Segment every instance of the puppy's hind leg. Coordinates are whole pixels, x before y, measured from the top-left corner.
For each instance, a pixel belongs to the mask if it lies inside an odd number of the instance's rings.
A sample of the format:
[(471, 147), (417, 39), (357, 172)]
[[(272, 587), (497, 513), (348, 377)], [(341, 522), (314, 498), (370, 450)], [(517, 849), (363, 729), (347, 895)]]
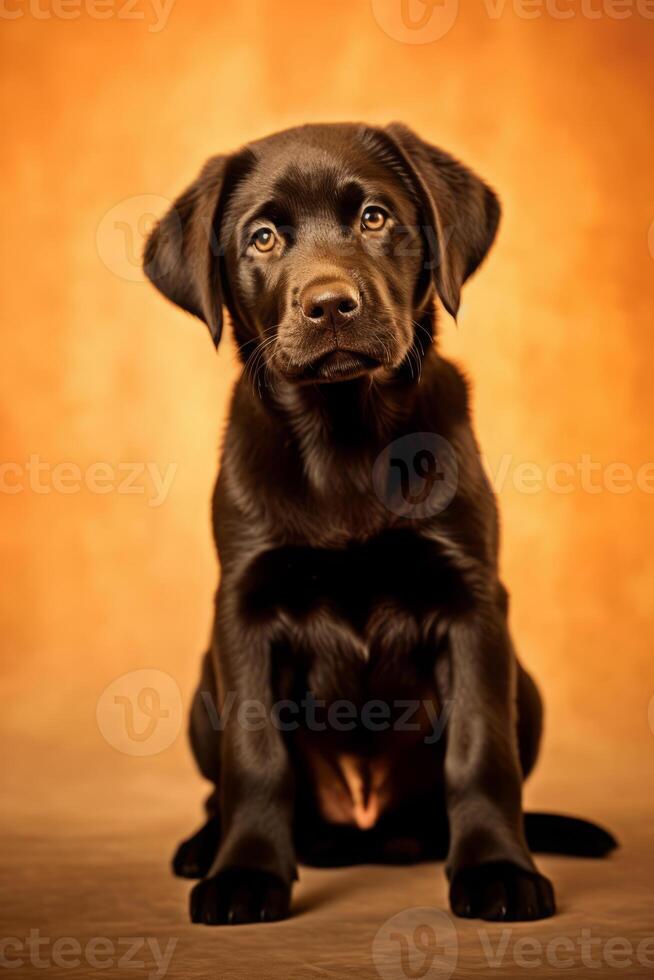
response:
[[(218, 816), (209, 815), (204, 825), (194, 834), (181, 842), (177, 849), (172, 862), (173, 870), (176, 876), (192, 879), (200, 879), (206, 876), (217, 854), (221, 836), (220, 820)], [(213, 792), (207, 801), (207, 809), (213, 805)]]
[(207, 821), (198, 831), (179, 845), (173, 859), (173, 871), (177, 876), (194, 879), (199, 879), (206, 876), (217, 854), (221, 836), (218, 787), (219, 777), (218, 755), (215, 750), (218, 733), (215, 729), (215, 721), (218, 713), (217, 692), (211, 654), (207, 653), (204, 657), (200, 682), (195, 694), (191, 711), (189, 734), (193, 754), (201, 773), (216, 786), (206, 801)]
[(529, 674), (518, 661), (517, 670), (517, 730), (519, 755), (524, 780), (531, 773), (537, 760), (540, 746), (543, 724), (543, 710), (542, 701), (538, 688)]

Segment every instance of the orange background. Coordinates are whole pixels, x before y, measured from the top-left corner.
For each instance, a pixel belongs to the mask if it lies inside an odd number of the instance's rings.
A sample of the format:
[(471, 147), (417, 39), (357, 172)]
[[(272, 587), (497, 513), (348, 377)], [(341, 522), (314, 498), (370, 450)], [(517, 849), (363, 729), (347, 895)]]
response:
[[(652, 459), (653, 386), (654, 197), (651, 180), (654, 85), (651, 54), (654, 20), (586, 16), (521, 18), (508, 3), (500, 18), (489, 17), (482, 0), (466, 0), (447, 36), (423, 45), (399, 42), (382, 30), (367, 0), (315, 4), (274, 0), (217, 3), (177, 0), (162, 31), (150, 31), (151, 7), (140, 0), (144, 20), (42, 17), (24, 14), (3, 24), (4, 179), (1, 190), (6, 231), (3, 252), (2, 460), (24, 466), (33, 453), (46, 462), (176, 464), (173, 486), (162, 506), (149, 506), (147, 493), (0, 493), (4, 583), (0, 596), (4, 653), (2, 726), (19, 754), (9, 773), (13, 816), (27, 822), (48, 807), (51, 823), (68, 822), (76, 786), (94, 778), (104, 788), (89, 807), (96, 822), (142, 795), (179, 806), (193, 819), (202, 790), (181, 737), (162, 754), (140, 760), (122, 756), (104, 742), (94, 718), (98, 696), (113, 679), (134, 668), (158, 668), (175, 677), (187, 705), (208, 633), (217, 572), (209, 526), (209, 501), (228, 395), (238, 369), (229, 339), (215, 355), (205, 328), (169, 305), (138, 277), (136, 261), (147, 216), (184, 187), (209, 154), (303, 121), (358, 119), (379, 123), (399, 119), (468, 162), (498, 189), (505, 209), (499, 239), (487, 263), (466, 289), (459, 327), (443, 316), (442, 345), (473, 378), (476, 431), (494, 469), (508, 456), (510, 473), (499, 495), (504, 525), (503, 560), (517, 645), (544, 689), (548, 710), (547, 740), (531, 797), (554, 808), (571, 802), (579, 784), (600, 808), (607, 795), (639, 803), (654, 744), (647, 711), (654, 689), (652, 492), (596, 493), (518, 492), (511, 479), (519, 462), (623, 462), (635, 471)], [(552, 798), (548, 788), (566, 770), (570, 798)]]

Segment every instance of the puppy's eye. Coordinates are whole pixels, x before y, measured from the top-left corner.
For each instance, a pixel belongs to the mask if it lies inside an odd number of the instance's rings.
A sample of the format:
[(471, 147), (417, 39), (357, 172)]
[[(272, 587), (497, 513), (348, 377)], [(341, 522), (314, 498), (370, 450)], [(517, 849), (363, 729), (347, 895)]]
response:
[(258, 251), (264, 253), (272, 250), (276, 241), (276, 236), (273, 230), (267, 227), (262, 227), (255, 232), (252, 238), (252, 242)]
[(363, 213), (361, 221), (362, 230), (373, 231), (379, 231), (384, 228), (388, 218), (387, 212), (378, 207), (367, 207)]

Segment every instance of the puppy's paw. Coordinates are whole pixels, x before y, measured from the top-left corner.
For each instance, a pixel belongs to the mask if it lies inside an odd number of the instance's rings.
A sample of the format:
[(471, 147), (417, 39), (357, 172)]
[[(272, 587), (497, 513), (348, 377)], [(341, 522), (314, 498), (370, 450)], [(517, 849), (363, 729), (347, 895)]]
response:
[(190, 903), (191, 922), (212, 925), (230, 925), (281, 920), (289, 916), (291, 887), (277, 876), (267, 872), (246, 869), (232, 868), (223, 871), (198, 883), (191, 892)]
[(215, 818), (211, 818), (198, 832), (180, 844), (173, 859), (173, 871), (177, 876), (194, 879), (204, 877), (209, 871), (216, 856), (220, 840), (220, 830), (219, 821)]
[(553, 888), (548, 879), (536, 872), (529, 872), (510, 862), (491, 862), (459, 870), (452, 878), (450, 889), (450, 902), (452, 910), (457, 916), (495, 921), (520, 921), (546, 918), (555, 914), (556, 908)]

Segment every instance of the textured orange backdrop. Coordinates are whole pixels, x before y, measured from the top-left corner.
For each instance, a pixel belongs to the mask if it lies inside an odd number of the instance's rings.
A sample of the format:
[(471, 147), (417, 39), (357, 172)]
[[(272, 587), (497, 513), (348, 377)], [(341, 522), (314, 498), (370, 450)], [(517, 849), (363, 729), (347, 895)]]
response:
[[(574, 2), (572, 18), (521, 17), (508, 1), (499, 17), (481, 0), (465, 0), (450, 31), (432, 43), (411, 44), (388, 35), (368, 0), (314, 4), (289, 0), (176, 0), (163, 26), (145, 0), (134, 9), (143, 19), (39, 16), (15, 2), (20, 15), (3, 23), (3, 218), (2, 463), (2, 546), (3, 727), (22, 752), (12, 770), (15, 812), (37, 814), (43, 772), (114, 774), (103, 803), (114, 806), (131, 777), (147, 782), (152, 799), (171, 797), (170, 774), (200, 796), (181, 737), (162, 755), (142, 760), (121, 757), (103, 741), (95, 721), (96, 699), (113, 678), (136, 668), (156, 668), (174, 676), (187, 703), (209, 627), (217, 571), (210, 536), (208, 505), (228, 396), (237, 368), (229, 339), (215, 355), (205, 328), (168, 305), (138, 276), (137, 257), (148, 218), (189, 181), (207, 156), (288, 125), (317, 120), (403, 121), (471, 164), (499, 190), (505, 208), (501, 233), (488, 262), (466, 289), (459, 327), (443, 316), (442, 345), (473, 378), (476, 428), (493, 470), (500, 468), (504, 575), (513, 596), (512, 618), (519, 649), (546, 692), (549, 725), (544, 757), (533, 791), (545, 800), (549, 776), (574, 763), (599, 801), (634, 777), (632, 798), (638, 798), (654, 745), (647, 709), (654, 690), (652, 647), (654, 566), (652, 466), (645, 489), (635, 486), (636, 472), (653, 459), (654, 249), (652, 21), (640, 15), (587, 17)], [(76, 464), (83, 476), (97, 463), (174, 465), (174, 480), (163, 504), (154, 507), (147, 479), (140, 479), (145, 493), (61, 492), (59, 462)], [(603, 468), (592, 478), (601, 483), (611, 462), (632, 468), (634, 488), (625, 493), (585, 491), (578, 476), (572, 493), (522, 492), (513, 483), (519, 463), (579, 463), (586, 455)], [(26, 467), (31, 457), (49, 466), (35, 490)], [(65, 799), (48, 797), (51, 819), (68, 819)]]

